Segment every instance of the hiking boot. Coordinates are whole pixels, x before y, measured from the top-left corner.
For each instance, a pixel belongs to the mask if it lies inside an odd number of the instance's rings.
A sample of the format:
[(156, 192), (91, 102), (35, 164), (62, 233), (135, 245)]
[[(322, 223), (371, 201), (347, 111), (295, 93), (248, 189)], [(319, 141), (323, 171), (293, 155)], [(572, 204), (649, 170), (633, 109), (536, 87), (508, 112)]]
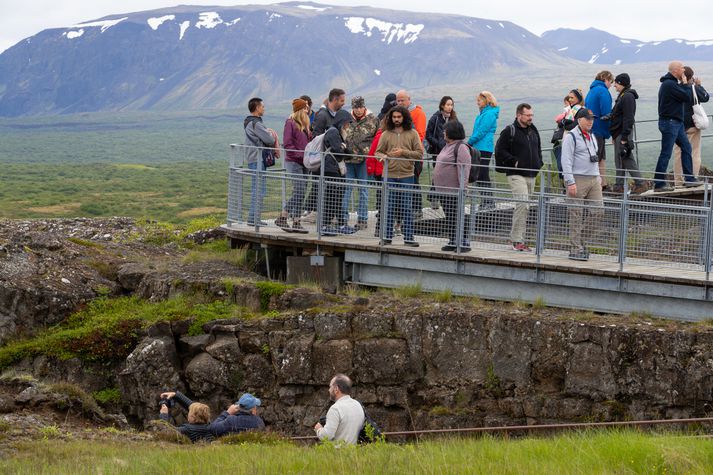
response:
[(299, 220), (293, 220), (292, 229), (291, 227), (292, 232), (303, 234), (307, 234), (309, 231), (304, 228), (301, 224)]
[(587, 250), (585, 249), (581, 249), (579, 250), (571, 250), (569, 254), (568, 258), (572, 260), (583, 261), (587, 261), (589, 258), (589, 254)]
[(631, 191), (632, 194), (641, 194), (645, 192), (649, 189), (648, 185), (644, 182), (643, 182), (639, 184), (635, 184)]
[(521, 242), (513, 242), (512, 245), (512, 249), (516, 251), (523, 252), (531, 252), (532, 250), (525, 243)]
[(621, 195), (624, 193), (624, 186), (622, 185), (615, 185), (612, 190), (613, 195), (614, 194)]
[(414, 240), (404, 240), (404, 245), (411, 247), (418, 247), (420, 246), (418, 242)]
[(317, 212), (313, 211), (308, 213), (301, 219), (307, 223), (313, 224), (316, 223), (317, 219)]
[(368, 225), (366, 221), (360, 221), (355, 225), (355, 229), (358, 231), (362, 230), (367, 229)]
[(447, 252), (451, 252), (456, 251), (457, 248), (454, 244), (448, 243), (441, 248), (442, 251)]
[(278, 227), (283, 228), (289, 228), (289, 226), (287, 218), (283, 216), (279, 216), (275, 221), (275, 225)]

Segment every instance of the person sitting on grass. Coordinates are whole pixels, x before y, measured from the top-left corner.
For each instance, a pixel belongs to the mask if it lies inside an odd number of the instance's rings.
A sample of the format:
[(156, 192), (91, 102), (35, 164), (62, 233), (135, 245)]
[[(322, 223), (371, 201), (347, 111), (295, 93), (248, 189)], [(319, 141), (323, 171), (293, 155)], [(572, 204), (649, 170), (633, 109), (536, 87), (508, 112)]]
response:
[(200, 441), (212, 441), (214, 437), (210, 429), (211, 414), (210, 409), (207, 405), (200, 403), (196, 403), (177, 390), (176, 392), (165, 392), (160, 395), (161, 399), (159, 418), (167, 422), (171, 423), (172, 419), (169, 413), (169, 406), (173, 406), (173, 401), (177, 402), (188, 411), (187, 422), (177, 427), (178, 431), (189, 438), (194, 443)]
[(261, 405), (261, 400), (249, 393), (244, 393), (236, 403), (232, 404), (215, 419), (210, 425), (210, 430), (214, 436), (219, 437), (227, 434), (244, 432), (250, 430), (265, 430), (265, 424), (261, 417), (257, 415), (257, 407)]

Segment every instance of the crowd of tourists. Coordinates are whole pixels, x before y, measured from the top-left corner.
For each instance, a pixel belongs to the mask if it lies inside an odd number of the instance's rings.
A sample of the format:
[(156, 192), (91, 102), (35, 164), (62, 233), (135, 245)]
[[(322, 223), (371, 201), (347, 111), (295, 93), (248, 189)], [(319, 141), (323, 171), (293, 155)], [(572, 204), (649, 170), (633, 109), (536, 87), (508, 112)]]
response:
[[(445, 95), (429, 120), (421, 106), (413, 103), (407, 90), (387, 94), (378, 113), (370, 112), (362, 96), (351, 97), (351, 111), (345, 110), (346, 92), (335, 87), (315, 113), (308, 95), (292, 100), (293, 113), (285, 121), (282, 145), (286, 152), (284, 163), (293, 185), (291, 196), (275, 224), (287, 232), (308, 233), (302, 222), (316, 223), (322, 236), (350, 234), (368, 229), (368, 180), (389, 183), (383, 217), (377, 212), (375, 234), (384, 246), (392, 243), (395, 235), (403, 235), (404, 246), (419, 247), (414, 237), (414, 221), (422, 218), (422, 193), (418, 191), (424, 160), (433, 159), (434, 171), (427, 195), (433, 208), (442, 208), (449, 240), (442, 250), (464, 252), (471, 250), (466, 232), (459, 232), (457, 221), (463, 204), (456, 197), (471, 182), (482, 189), (479, 211), (496, 208), (491, 193), (490, 162), (495, 161), (495, 171), (505, 174), (515, 202), (510, 237), (512, 248), (523, 253), (532, 251), (525, 240), (529, 198), (543, 163), (542, 140), (533, 120), (533, 106), (523, 102), (516, 107), (514, 120), (500, 131), (496, 141), (497, 122), (501, 111), (495, 96), (485, 89), (476, 94), (477, 115), (469, 136), (457, 115), (453, 98)], [(693, 187), (703, 184), (697, 178), (701, 164), (701, 131), (709, 122), (700, 105), (710, 98), (691, 68), (674, 60), (661, 80), (658, 96), (658, 127), (661, 134), (661, 148), (652, 182), (643, 179), (633, 149), (637, 94), (627, 73), (598, 72), (586, 95), (574, 87), (564, 99), (563, 111), (554, 118), (553, 149), (559, 176), (570, 205), (570, 259), (587, 260), (589, 255), (582, 239), (586, 209), (588, 223), (597, 223), (603, 211), (603, 195), (640, 194), (652, 187), (654, 192), (672, 191), (674, 186)], [(254, 97), (248, 104), (250, 114), (245, 120), (246, 145), (253, 146), (245, 155), (249, 169), (264, 170), (272, 164), (280, 148), (277, 133), (263, 125), (264, 102)], [(265, 193), (265, 180), (254, 174), (248, 225), (263, 225), (256, 212)], [(616, 178), (613, 184), (606, 181), (606, 140), (613, 143)], [(674, 161), (674, 183), (667, 181), (666, 174), (672, 154)], [(357, 222), (348, 222), (352, 199), (356, 199)], [(377, 189), (377, 210), (382, 210), (381, 188)], [(307, 160), (317, 150), (317, 161)], [(609, 93), (612, 86), (616, 89), (616, 99)]]

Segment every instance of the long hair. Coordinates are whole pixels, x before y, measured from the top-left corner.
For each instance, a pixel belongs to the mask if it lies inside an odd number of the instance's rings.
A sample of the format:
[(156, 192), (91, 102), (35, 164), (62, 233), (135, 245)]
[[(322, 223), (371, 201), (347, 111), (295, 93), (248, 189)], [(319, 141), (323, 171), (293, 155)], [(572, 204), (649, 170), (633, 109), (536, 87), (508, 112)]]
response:
[(304, 108), (290, 114), (289, 118), (293, 120), (298, 127), (302, 132), (308, 133), (310, 124), (309, 116)]
[(413, 126), (413, 123), (411, 115), (407, 108), (400, 106), (395, 106), (389, 110), (385, 117), (386, 121), (386, 130), (392, 131), (395, 127), (392, 118), (393, 112), (400, 112), (403, 117), (402, 128), (406, 131), (411, 130)]
[(439, 111), (442, 112), (444, 111), (444, 108), (448, 100), (452, 101), (453, 103), (453, 108), (450, 115), (449, 120), (457, 120), (457, 114), (455, 110), (455, 102), (451, 96), (443, 96), (440, 101), (439, 106)]

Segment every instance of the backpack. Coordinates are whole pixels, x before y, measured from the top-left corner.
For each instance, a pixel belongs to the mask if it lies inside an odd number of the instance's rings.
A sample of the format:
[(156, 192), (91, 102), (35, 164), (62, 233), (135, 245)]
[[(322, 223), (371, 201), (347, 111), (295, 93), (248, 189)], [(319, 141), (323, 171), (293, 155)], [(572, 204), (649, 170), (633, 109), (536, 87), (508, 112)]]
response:
[[(506, 173), (510, 168), (506, 162), (505, 164), (504, 158), (502, 158), (495, 153), (495, 171), (499, 173)], [(509, 124), (508, 129), (510, 133), (510, 137), (509, 141), (510, 151), (512, 151), (512, 147), (514, 139), (515, 133), (515, 128), (513, 124)]]
[(358, 438), (358, 444), (372, 443), (383, 439), (382, 431), (381, 430), (376, 423), (368, 414), (366, 410), (361, 402), (359, 402), (363, 410), (365, 419), (362, 427), (359, 433)]
[[(471, 165), (469, 169), (468, 179), (468, 183), (473, 183), (477, 180), (478, 172), (478, 168), (480, 165), (480, 154), (479, 150), (475, 149), (469, 144), (466, 142), (462, 142), (468, 149), (470, 155), (471, 161)], [(457, 161), (457, 156), (458, 148), (456, 147), (454, 154), (455, 161)]]
[(322, 155), (324, 151), (324, 140), (326, 132), (313, 138), (305, 147), (303, 158), (303, 164), (309, 171), (318, 171), (320, 168), (322, 160)]

